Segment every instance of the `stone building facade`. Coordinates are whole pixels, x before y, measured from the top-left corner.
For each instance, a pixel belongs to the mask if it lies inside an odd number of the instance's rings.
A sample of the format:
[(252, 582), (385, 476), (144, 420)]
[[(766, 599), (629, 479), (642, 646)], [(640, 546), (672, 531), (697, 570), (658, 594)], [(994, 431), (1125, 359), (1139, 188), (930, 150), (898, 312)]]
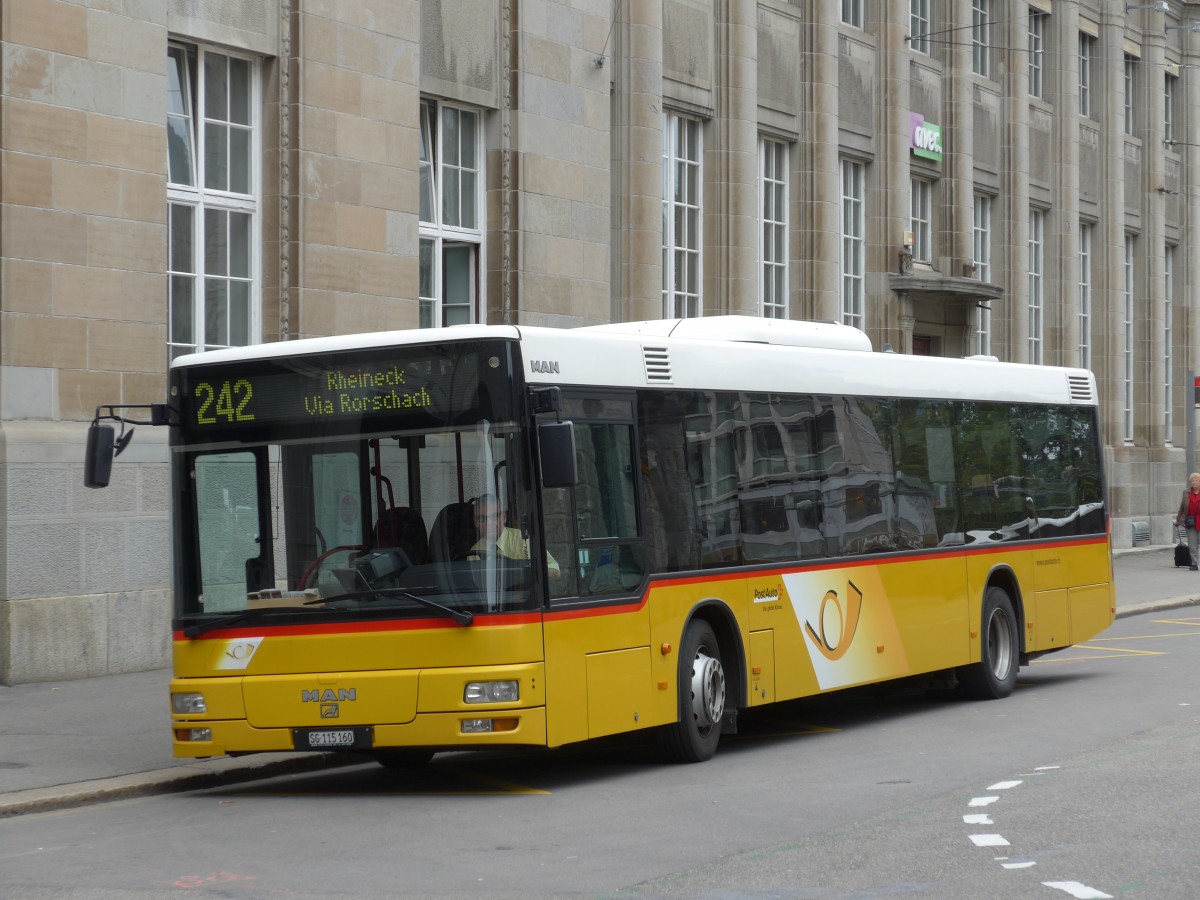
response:
[(1104, 410), (1114, 544), (1168, 541), (1175, 498), (1188, 470), (1190, 381), (1200, 328), (1191, 289), (1200, 279), (1200, 258), (1189, 230), (1200, 218), (1200, 71), (1200, 2), (1128, 4), (1122, 0), (331, 0), (4, 0), (0, 15), (0, 682), (73, 678), (166, 665), (169, 643), (166, 435), (141, 427), (105, 492), (81, 487), (83, 432), (99, 403), (141, 404), (163, 399), (169, 358), (195, 349), (336, 333), (481, 321), (568, 327), (617, 320), (731, 313), (849, 322), (865, 329), (877, 349), (1089, 367), (1097, 374)]

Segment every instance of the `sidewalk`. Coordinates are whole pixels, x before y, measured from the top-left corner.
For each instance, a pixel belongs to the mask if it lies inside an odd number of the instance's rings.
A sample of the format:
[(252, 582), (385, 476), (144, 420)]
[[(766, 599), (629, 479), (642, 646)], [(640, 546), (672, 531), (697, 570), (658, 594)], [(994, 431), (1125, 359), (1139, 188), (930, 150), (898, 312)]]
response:
[[(65, 682), (0, 686), (0, 817), (137, 795), (211, 787), (277, 775), (362, 762), (363, 756), (280, 753), (197, 761), (172, 758), (167, 669)], [(1170, 546), (1114, 552), (1118, 617), (1200, 602), (1200, 573), (1174, 568)]]

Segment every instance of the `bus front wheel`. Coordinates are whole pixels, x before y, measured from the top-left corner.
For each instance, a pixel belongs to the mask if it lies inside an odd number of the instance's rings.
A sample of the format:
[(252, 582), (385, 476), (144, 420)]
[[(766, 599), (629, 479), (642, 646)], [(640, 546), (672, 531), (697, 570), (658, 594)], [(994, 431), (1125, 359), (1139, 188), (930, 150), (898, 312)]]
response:
[(994, 586), (988, 588), (983, 598), (981, 662), (959, 669), (959, 688), (962, 695), (975, 699), (999, 699), (1009, 696), (1015, 688), (1019, 666), (1019, 641), (1016, 617), (1011, 599), (1003, 589)]
[(726, 699), (726, 680), (716, 635), (707, 621), (695, 620), (687, 627), (681, 647), (679, 677), (679, 718), (665, 731), (665, 744), (668, 755), (673, 761), (688, 763), (705, 761), (714, 756), (719, 740)]

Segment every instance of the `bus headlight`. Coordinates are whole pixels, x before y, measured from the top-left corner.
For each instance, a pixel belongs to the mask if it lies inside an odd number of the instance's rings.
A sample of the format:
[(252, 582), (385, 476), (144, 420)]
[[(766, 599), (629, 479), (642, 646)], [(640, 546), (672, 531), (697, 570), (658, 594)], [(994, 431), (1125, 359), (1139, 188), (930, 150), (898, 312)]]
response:
[(467, 684), (464, 693), (464, 702), (469, 704), (488, 703), (513, 703), (519, 701), (519, 682), (515, 680), (508, 680), (504, 681), (482, 682), (472, 682)]
[(172, 709), (174, 713), (183, 715), (207, 713), (207, 708), (203, 693), (175, 693), (171, 694)]

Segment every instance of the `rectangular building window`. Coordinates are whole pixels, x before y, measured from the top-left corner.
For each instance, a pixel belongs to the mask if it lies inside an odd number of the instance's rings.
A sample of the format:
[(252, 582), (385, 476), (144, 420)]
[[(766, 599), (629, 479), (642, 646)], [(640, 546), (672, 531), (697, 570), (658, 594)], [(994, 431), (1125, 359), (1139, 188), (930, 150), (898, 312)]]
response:
[(1093, 71), (1093, 64), (1096, 54), (1096, 38), (1086, 33), (1081, 32), (1079, 36), (1079, 95), (1080, 115), (1089, 118), (1094, 117), (1092, 90)]
[(223, 347), (247, 345), (260, 339), (260, 263), (259, 66), (254, 59), (207, 46), (170, 44), (168, 50), (167, 162), (168, 166), (168, 345), (171, 358), (187, 353)]
[[(974, 197), (973, 226), (973, 261), (976, 276), (981, 282), (990, 283), (992, 278), (991, 265), (991, 230), (992, 198), (987, 195), (976, 193)], [(977, 304), (975, 323), (975, 353), (982, 355), (991, 355), (991, 308)]]
[(478, 322), (483, 320), (479, 270), (482, 258), (483, 228), (482, 213), (482, 130), (479, 112), (429, 99), (421, 100), (419, 164), (420, 243), (419, 254), (420, 327), (426, 328)]
[(1046, 24), (1048, 17), (1045, 13), (1031, 6), (1028, 11), (1028, 66), (1029, 96), (1037, 98), (1045, 98), (1043, 79), (1044, 65), (1044, 55)]
[(993, 42), (992, 38), (993, 30), (992, 8), (993, 0), (972, 0), (972, 46), (973, 50), (972, 69), (974, 74), (991, 78), (992, 70), (991, 58)]
[(1134, 438), (1134, 287), (1134, 236), (1126, 233), (1124, 250), (1123, 320), (1122, 339), (1123, 372), (1122, 385), (1123, 415), (1123, 439), (1132, 442)]
[(1164, 120), (1163, 124), (1164, 134), (1164, 142), (1169, 146), (1175, 143), (1176, 101), (1178, 81), (1178, 76), (1166, 74), (1164, 78)]
[(1125, 54), (1124, 59), (1124, 130), (1126, 134), (1131, 135), (1135, 134), (1135, 118), (1136, 88), (1138, 61), (1136, 57), (1130, 54)]
[(1169, 444), (1172, 442), (1173, 416), (1173, 353), (1174, 275), (1175, 245), (1167, 244), (1164, 253), (1164, 332), (1163, 336), (1164, 358), (1163, 376), (1164, 388), (1164, 441)]
[(910, 227), (913, 234), (913, 260), (930, 263), (933, 259), (932, 236), (932, 182), (923, 178), (912, 178), (911, 183), (911, 204)]
[(1079, 366), (1088, 369), (1092, 367), (1091, 319), (1092, 315), (1092, 249), (1093, 225), (1089, 223), (1081, 223), (1079, 229), (1079, 273), (1078, 297), (1079, 309)]
[(787, 147), (783, 142), (762, 138), (759, 143), (760, 169), (759, 187), (761, 216), (760, 247), (760, 314), (767, 318), (788, 319), (787, 240), (788, 236)]
[(1028, 286), (1028, 361), (1033, 364), (1042, 364), (1044, 360), (1044, 277), (1045, 211), (1032, 208), (1029, 215), (1028, 253), (1029, 257)]
[(663, 177), (663, 312), (664, 318), (694, 317), (703, 315), (701, 296), (701, 128), (698, 120), (673, 113), (665, 113), (663, 117), (663, 148), (662, 155)]
[(910, 23), (909, 28), (910, 36), (909, 45), (913, 50), (926, 54), (930, 53), (930, 0), (910, 0)]
[(842, 194), (841, 225), (841, 281), (840, 302), (842, 323), (862, 329), (865, 325), (865, 252), (866, 230), (865, 205), (865, 164), (843, 158), (841, 166)]
[(855, 27), (862, 28), (864, 19), (864, 0), (842, 0), (842, 22)]

